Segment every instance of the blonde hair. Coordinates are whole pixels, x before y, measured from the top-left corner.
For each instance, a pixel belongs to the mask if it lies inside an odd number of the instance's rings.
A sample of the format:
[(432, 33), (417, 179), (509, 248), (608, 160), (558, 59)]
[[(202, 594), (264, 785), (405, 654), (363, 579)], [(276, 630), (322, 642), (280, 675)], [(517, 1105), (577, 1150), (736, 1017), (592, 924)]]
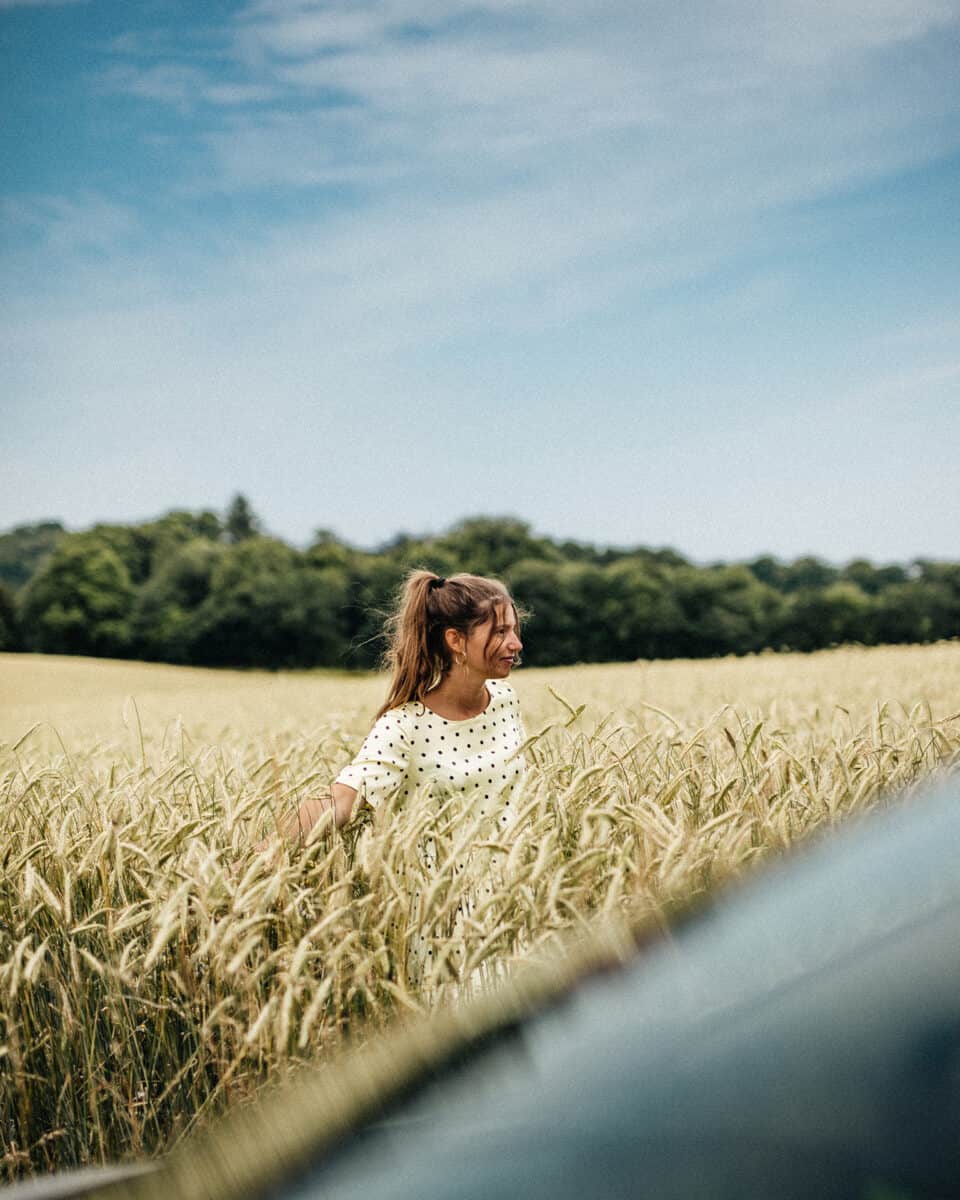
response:
[(439, 684), (451, 665), (451, 656), (444, 634), (450, 627), (467, 636), (471, 630), (489, 618), (499, 604), (509, 604), (519, 620), (517, 608), (505, 585), (498, 580), (462, 573), (445, 578), (425, 570), (413, 570), (407, 577), (402, 587), (397, 608), (385, 625), (388, 642), (384, 663), (393, 673), (387, 700), (377, 714), (377, 719), (387, 711), (411, 700), (423, 701), (425, 695)]

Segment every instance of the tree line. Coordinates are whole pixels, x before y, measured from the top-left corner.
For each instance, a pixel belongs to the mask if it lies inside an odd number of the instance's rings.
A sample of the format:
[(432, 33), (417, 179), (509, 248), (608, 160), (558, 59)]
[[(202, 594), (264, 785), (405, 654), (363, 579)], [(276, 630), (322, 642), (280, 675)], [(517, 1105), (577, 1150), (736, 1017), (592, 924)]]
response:
[(671, 549), (612, 549), (536, 536), (525, 521), (475, 516), (435, 536), (399, 535), (373, 551), (355, 548), (322, 528), (302, 550), (264, 533), (245, 496), (236, 496), (226, 513), (173, 511), (158, 519), (136, 525), (100, 524), (81, 532), (68, 532), (57, 521), (20, 526), (0, 536), (0, 649), (129, 658), (210, 666), (371, 668), (380, 660), (382, 625), (407, 570), (423, 566), (445, 575), (463, 570), (502, 578), (527, 612), (524, 659), (531, 665), (743, 654), (770, 648), (809, 651), (851, 641), (864, 644), (927, 642), (960, 636), (960, 564), (918, 559), (908, 565), (875, 565), (862, 558), (838, 567), (811, 556), (785, 562), (767, 555), (740, 564), (695, 565)]

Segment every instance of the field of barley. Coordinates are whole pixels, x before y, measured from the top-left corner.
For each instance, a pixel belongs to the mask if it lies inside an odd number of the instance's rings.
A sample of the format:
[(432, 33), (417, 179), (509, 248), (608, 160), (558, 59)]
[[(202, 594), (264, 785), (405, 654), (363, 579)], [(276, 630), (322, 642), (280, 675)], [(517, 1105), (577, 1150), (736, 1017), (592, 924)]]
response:
[[(4, 1180), (72, 1165), (160, 1154), (209, 1120), (306, 1064), (328, 1063), (417, 1014), (464, 1005), (539, 961), (561, 961), (573, 941), (668, 926), (673, 914), (805, 839), (874, 804), (909, 801), (910, 785), (953, 767), (960, 755), (960, 642), (923, 647), (849, 648), (814, 654), (520, 670), (513, 676), (527, 723), (527, 776), (507, 829), (488, 829), (452, 797), (420, 796), (419, 802), (366, 814), (339, 833), (323, 824), (304, 843), (253, 854), (252, 845), (303, 799), (321, 791), (358, 746), (386, 689), (383, 677), (331, 673), (215, 672), (147, 664), (0, 654), (0, 1136)], [(478, 865), (479, 872), (452, 870), (466, 858)]]

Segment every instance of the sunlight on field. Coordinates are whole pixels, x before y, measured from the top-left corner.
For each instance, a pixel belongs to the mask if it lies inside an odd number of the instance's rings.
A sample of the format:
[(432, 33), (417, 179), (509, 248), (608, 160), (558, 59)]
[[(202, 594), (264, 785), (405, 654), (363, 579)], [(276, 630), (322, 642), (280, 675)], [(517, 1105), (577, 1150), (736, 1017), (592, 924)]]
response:
[[(0, 742), (13, 743), (37, 723), (49, 727), (35, 735), (48, 740), (54, 728), (71, 748), (82, 748), (90, 742), (123, 747), (136, 733), (138, 715), (147, 741), (160, 740), (178, 718), (194, 740), (307, 738), (334, 725), (361, 738), (387, 690), (383, 675), (327, 672), (216, 671), (154, 664), (54, 656), (0, 654)], [(612, 712), (641, 720), (656, 717), (649, 705), (665, 711), (685, 727), (704, 723), (727, 704), (742, 713), (789, 722), (831, 719), (836, 705), (846, 708), (854, 719), (865, 720), (878, 702), (891, 702), (908, 710), (918, 703), (928, 703), (936, 720), (960, 710), (960, 643), (920, 647), (846, 648), (807, 655), (796, 654), (517, 670), (512, 680), (521, 698), (529, 732), (561, 712), (551, 688), (576, 705), (587, 703), (584, 719), (598, 721)]]
[(139, 716), (145, 734), (151, 741), (162, 736), (165, 728), (179, 718), (194, 738), (212, 742), (226, 736), (309, 736), (312, 729), (340, 719), (362, 722), (379, 704), (383, 683), (375, 677), (332, 672), (278, 673), (259, 671), (218, 671), (145, 663), (38, 655), (0, 655), (0, 740), (14, 740), (38, 722), (56, 729), (69, 745), (83, 746), (91, 739), (101, 743), (124, 745)]
[(515, 672), (528, 730), (528, 773), (504, 827), (488, 828), (454, 796), (422, 794), (404, 807), (387, 803), (338, 832), (323, 824), (304, 844), (255, 855), (250, 848), (302, 799), (320, 792), (358, 746), (386, 690), (383, 677), (320, 673), (217, 672), (113, 661), (0, 654), (0, 1070), (11, 1085), (0, 1091), (5, 1178), (68, 1165), (161, 1153), (192, 1129), (303, 1064), (333, 1060), (348, 1045), (363, 1045), (403, 1014), (430, 1012), (492, 987), (534, 956), (561, 955), (574, 930), (642, 931), (782, 850), (955, 765), (960, 757), (960, 643), (702, 661), (640, 663)]

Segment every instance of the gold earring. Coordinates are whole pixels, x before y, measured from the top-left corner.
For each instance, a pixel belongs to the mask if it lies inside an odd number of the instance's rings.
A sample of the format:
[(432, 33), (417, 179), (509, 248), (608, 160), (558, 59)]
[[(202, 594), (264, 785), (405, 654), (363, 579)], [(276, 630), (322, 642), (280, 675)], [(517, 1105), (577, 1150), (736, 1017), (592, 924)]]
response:
[(466, 665), (466, 657), (465, 653), (461, 652), (457, 657), (456, 661), (458, 666), (462, 668)]

